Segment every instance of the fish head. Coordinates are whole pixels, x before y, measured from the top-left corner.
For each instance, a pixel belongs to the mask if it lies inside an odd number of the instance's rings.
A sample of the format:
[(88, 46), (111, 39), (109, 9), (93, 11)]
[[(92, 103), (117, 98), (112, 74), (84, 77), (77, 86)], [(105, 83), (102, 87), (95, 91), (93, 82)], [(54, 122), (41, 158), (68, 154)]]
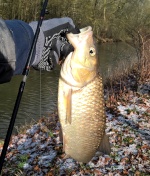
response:
[(67, 34), (67, 38), (74, 48), (74, 51), (67, 57), (70, 57), (70, 67), (71, 67), (70, 71), (74, 80), (75, 81), (79, 83), (80, 85), (84, 86), (96, 76), (98, 69), (98, 60), (96, 48), (93, 37), (93, 34), (92, 27), (88, 26), (90, 27), (82, 28), (79, 34), (73, 34), (71, 33)]

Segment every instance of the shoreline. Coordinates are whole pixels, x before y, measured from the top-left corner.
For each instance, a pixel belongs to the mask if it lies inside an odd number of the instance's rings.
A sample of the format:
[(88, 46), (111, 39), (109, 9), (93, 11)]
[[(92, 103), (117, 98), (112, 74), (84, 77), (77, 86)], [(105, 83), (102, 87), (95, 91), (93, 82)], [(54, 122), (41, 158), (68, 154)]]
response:
[[(133, 83), (135, 78), (129, 75), (127, 89), (121, 92), (119, 85), (116, 84), (116, 87), (112, 87), (114, 92), (109, 93), (110, 87), (105, 86), (105, 97), (107, 101), (106, 102), (106, 114), (107, 118), (106, 125), (106, 132), (109, 136), (109, 139), (112, 146), (112, 151), (110, 155), (100, 155), (96, 154), (90, 162), (86, 164), (81, 164), (72, 159), (73, 158), (64, 159), (64, 154), (62, 151), (62, 143), (60, 142), (59, 135), (60, 126), (56, 112), (52, 113), (49, 117), (44, 117), (39, 120), (39, 122), (33, 125), (22, 134), (13, 135), (8, 150), (5, 163), (4, 164), (2, 176), (7, 175), (34, 175), (34, 174), (43, 176), (64, 175), (104, 175), (113, 176), (114, 174), (121, 175), (136, 175), (147, 176), (150, 172), (150, 108), (150, 103), (149, 86), (146, 91), (144, 84), (137, 87), (139, 92), (131, 90), (135, 87), (130, 83)], [(2, 145), (0, 145), (0, 150), (2, 149)], [(150, 87), (150, 82), (147, 83)]]

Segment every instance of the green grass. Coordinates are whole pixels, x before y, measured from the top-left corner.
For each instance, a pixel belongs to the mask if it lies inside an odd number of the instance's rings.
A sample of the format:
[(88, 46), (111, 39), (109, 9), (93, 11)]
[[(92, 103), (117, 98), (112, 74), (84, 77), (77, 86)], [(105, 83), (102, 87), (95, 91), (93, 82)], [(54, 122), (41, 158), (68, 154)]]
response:
[(4, 141), (2, 140), (0, 140), (0, 146), (4, 144)]
[(29, 155), (25, 154), (26, 155), (22, 155), (18, 157), (19, 162), (18, 163), (18, 167), (19, 169), (23, 169), (24, 164), (28, 162), (27, 161), (29, 157)]

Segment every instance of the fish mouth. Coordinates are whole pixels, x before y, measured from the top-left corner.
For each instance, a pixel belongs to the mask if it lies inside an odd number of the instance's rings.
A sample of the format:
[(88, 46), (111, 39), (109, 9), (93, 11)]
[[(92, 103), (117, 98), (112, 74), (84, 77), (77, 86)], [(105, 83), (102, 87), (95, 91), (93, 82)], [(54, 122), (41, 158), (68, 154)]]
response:
[(92, 27), (90, 26), (86, 26), (88, 27), (81, 28), (80, 31), (79, 35), (85, 34), (86, 33), (90, 31), (92, 31)]

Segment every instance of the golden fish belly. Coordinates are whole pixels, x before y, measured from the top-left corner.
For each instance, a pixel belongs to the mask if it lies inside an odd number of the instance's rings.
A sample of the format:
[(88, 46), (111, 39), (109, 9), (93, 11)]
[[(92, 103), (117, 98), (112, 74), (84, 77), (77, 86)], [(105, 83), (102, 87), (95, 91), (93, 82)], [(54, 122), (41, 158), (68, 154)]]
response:
[(94, 80), (84, 87), (77, 91), (73, 91), (72, 93), (71, 116), (71, 124), (67, 123), (66, 122), (66, 108), (64, 102), (64, 97), (65, 87), (68, 86), (64, 81), (60, 79), (59, 82), (58, 103), (58, 107), (59, 117), (62, 129), (64, 144), (63, 142), (65, 153), (70, 156), (76, 160), (80, 162), (89, 162), (96, 152), (104, 135), (105, 129), (106, 120), (104, 106), (103, 91), (102, 80), (100, 76), (98, 74), (98, 76), (94, 78)]

